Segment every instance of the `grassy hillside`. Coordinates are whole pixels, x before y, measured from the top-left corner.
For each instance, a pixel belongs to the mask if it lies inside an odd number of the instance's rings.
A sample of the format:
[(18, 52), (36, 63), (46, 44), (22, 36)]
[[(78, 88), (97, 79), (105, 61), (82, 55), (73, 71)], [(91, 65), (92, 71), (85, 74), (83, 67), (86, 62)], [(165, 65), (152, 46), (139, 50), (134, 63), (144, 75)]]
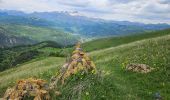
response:
[[(159, 92), (162, 97), (166, 100), (170, 99), (169, 93), (170, 95), (169, 87), (170, 89), (169, 78), (170, 72), (168, 68), (170, 64), (169, 60), (170, 50), (169, 52), (170, 46), (170, 35), (167, 35), (159, 37), (150, 39), (146, 39), (139, 41), (134, 42), (125, 44), (115, 47), (94, 51), (90, 53), (91, 57), (95, 61), (99, 74), (93, 75), (86, 75), (82, 77), (78, 75), (75, 77), (70, 78), (72, 79), (67, 80), (67, 84), (58, 87), (61, 92), (63, 96), (57, 97), (57, 99), (62, 100), (70, 99), (77, 100), (75, 99), (88, 100), (97, 100), (95, 99), (103, 100), (101, 99), (108, 100), (112, 99), (115, 100), (150, 100), (154, 99), (154, 95)], [(51, 58), (41, 59), (21, 65), (19, 67), (2, 72), (0, 72), (0, 77), (1, 75), (0, 81), (1, 85), (0, 86), (1, 95), (8, 85), (12, 85), (15, 79), (32, 76), (37, 76), (37, 77), (49, 80), (51, 76), (55, 74), (58, 70), (58, 66), (64, 63), (64, 59), (53, 57), (49, 57)], [(147, 74), (142, 74), (133, 72), (125, 71), (124, 68), (128, 63), (142, 63), (147, 64), (156, 69), (152, 72)], [(53, 99), (56, 99), (56, 97), (52, 96)]]
[[(166, 36), (150, 39), (148, 39), (127, 44), (114, 47), (107, 49), (96, 51), (90, 53), (91, 56), (95, 62), (100, 73), (94, 76), (93, 75), (89, 75), (85, 77), (82, 79), (77, 80), (74, 78), (70, 79), (66, 85), (60, 88), (63, 94), (62, 95), (59, 99), (62, 100), (70, 98), (75, 100), (76, 99), (80, 98), (83, 100), (97, 100), (95, 99), (102, 100), (150, 100), (154, 99), (154, 94), (159, 93), (166, 100), (170, 99), (169, 92), (170, 94), (169, 87), (170, 89), (169, 78), (170, 72), (169, 67), (170, 63), (168, 62), (170, 58), (169, 56), (170, 52), (169, 50), (170, 48), (170, 35), (166, 35)], [(147, 64), (156, 69), (152, 72), (147, 74), (142, 74), (133, 72), (125, 71), (124, 67), (129, 63), (142, 63)]]
[(6, 30), (8, 30), (8, 35), (11, 35), (19, 37), (24, 37), (34, 40), (38, 42), (47, 41), (54, 41), (60, 44), (61, 45), (65, 46), (68, 45), (73, 44), (80, 38), (77, 36), (75, 36), (70, 33), (67, 33), (59, 29), (46, 28), (42, 27), (33, 26), (23, 25), (7, 24), (0, 24), (0, 26)]
[[(165, 36), (136, 42), (119, 46), (118, 47), (101, 50), (93, 52), (91, 54), (96, 63), (97, 67), (102, 70), (107, 74), (109, 74), (104, 77), (103, 78), (103, 82), (102, 82), (95, 87), (99, 87), (101, 83), (104, 87), (100, 87), (99, 91), (91, 89), (92, 87), (89, 88), (90, 93), (92, 93), (91, 98), (93, 98), (92, 94), (93, 95), (96, 94), (101, 99), (103, 94), (105, 97), (105, 99), (109, 97), (114, 99), (125, 100), (150, 100), (154, 98), (155, 93), (160, 93), (162, 97), (166, 100), (170, 99), (169, 92), (170, 94), (169, 87), (170, 89), (169, 78), (170, 72), (169, 67), (170, 63), (168, 62), (170, 58), (170, 50), (169, 52), (170, 46), (170, 34)], [(125, 71), (124, 68), (128, 63), (142, 63), (147, 64), (152, 67), (156, 70), (148, 74), (141, 74)]]
[(144, 33), (131, 35), (118, 37), (114, 37), (99, 39), (87, 42), (83, 44), (83, 48), (87, 51), (90, 51), (102, 49), (110, 47), (117, 46), (119, 45), (128, 43), (144, 39), (155, 37), (163, 36), (169, 34), (170, 34), (170, 29), (165, 29), (167, 30), (156, 31), (150, 32), (146, 32)]
[(11, 47), (12, 46), (23, 45), (27, 45), (36, 43), (36, 41), (29, 38), (27, 38), (23, 36), (17, 36), (10, 34), (10, 32), (6, 29), (4, 29), (3, 26), (2, 28), (0, 24), (0, 48)]
[(0, 52), (0, 71), (3, 71), (7, 69), (12, 68), (19, 64), (21, 64), (25, 62), (29, 61), (36, 58), (45, 57), (50, 57), (48, 56), (57, 57), (61, 57), (65, 56), (65, 54), (62, 48), (62, 46), (54, 42), (46, 41), (47, 42), (42, 42), (34, 45), (22, 46), (15, 47), (11, 48), (1, 49)]
[(46, 58), (36, 59), (28, 62), (24, 64), (20, 65), (19, 64), (17, 68), (13, 68), (2, 72), (0, 72), (0, 95), (1, 97), (8, 86), (13, 86), (14, 83), (18, 80), (23, 78), (36, 77), (46, 78), (46, 77), (50, 78), (51, 76), (52, 75), (56, 73), (59, 67), (64, 63), (64, 59), (59, 57), (48, 57)]

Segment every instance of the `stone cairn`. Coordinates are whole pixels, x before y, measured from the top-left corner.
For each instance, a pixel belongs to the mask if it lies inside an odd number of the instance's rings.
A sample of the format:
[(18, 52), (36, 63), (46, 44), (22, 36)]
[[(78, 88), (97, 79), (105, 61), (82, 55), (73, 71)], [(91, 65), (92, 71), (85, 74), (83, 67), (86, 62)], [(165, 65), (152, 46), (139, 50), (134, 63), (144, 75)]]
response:
[(92, 71), (94, 74), (96, 71), (96, 67), (93, 61), (91, 61), (91, 60), (85, 52), (83, 52), (82, 47), (81, 49), (80, 43), (77, 43), (75, 47), (75, 49), (72, 53), (72, 55), (68, 60), (62, 67), (60, 71), (60, 74), (58, 76), (54, 76), (51, 78), (51, 82), (50, 87), (53, 88), (54, 88), (54, 87), (58, 82), (59, 80), (63, 85), (65, 80), (66, 79), (72, 75), (73, 75), (81, 71), (84, 71), (88, 73), (88, 72)]
[(3, 99), (6, 100), (23, 100), (25, 98), (30, 97), (34, 97), (34, 100), (49, 100), (50, 98), (49, 93), (48, 86), (47, 82), (41, 79), (38, 79), (31, 78), (27, 79), (19, 80), (15, 86), (11, 88), (8, 88), (6, 91)]
[[(27, 97), (33, 97), (34, 99), (35, 100), (50, 100), (50, 98), (49, 91), (57, 88), (57, 83), (60, 81), (62, 84), (63, 85), (65, 80), (70, 77), (70, 76), (82, 71), (84, 71), (88, 73), (90, 70), (92, 73), (96, 72), (96, 68), (94, 63), (93, 63), (85, 52), (84, 53), (81, 47), (80, 48), (80, 43), (77, 43), (75, 47), (75, 49), (72, 53), (72, 55), (69, 59), (62, 67), (60, 71), (59, 75), (55, 76), (52, 77), (49, 85), (45, 80), (32, 78), (20, 80), (17, 83), (14, 87), (10, 88), (7, 89), (3, 98), (5, 100), (22, 100)], [(62, 94), (58, 91), (55, 91), (56, 96)]]

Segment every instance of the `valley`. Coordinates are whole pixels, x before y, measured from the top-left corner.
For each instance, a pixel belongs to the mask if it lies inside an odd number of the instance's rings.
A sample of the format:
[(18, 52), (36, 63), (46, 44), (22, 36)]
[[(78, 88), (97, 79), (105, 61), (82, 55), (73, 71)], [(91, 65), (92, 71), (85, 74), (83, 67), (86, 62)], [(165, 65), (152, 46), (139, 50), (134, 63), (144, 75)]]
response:
[[(139, 34), (145, 32), (150, 32), (170, 28), (170, 25), (166, 24), (146, 24), (137, 22), (121, 21), (111, 21), (95, 18), (91, 18), (83, 16), (73, 16), (68, 12), (38, 12), (26, 13), (21, 11), (9, 10), (0, 10), (0, 33), (3, 34), (4, 40), (2, 37), (0, 44), (0, 48), (11, 47), (20, 45), (24, 45), (33, 44), (45, 41), (52, 41), (56, 42), (61, 45), (66, 46), (75, 44), (78, 40), (83, 42), (95, 39), (104, 38), (115, 36), (121, 36), (133, 34)], [(8, 43), (5, 41), (11, 41), (10, 43), (8, 42)]]

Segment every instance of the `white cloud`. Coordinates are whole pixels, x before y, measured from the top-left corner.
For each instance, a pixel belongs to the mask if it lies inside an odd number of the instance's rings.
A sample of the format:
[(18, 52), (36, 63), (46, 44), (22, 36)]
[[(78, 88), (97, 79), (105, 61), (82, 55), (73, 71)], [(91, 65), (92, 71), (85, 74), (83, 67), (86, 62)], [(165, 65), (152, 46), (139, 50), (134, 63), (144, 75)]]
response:
[(111, 20), (120, 20), (137, 21), (147, 23), (170, 23), (170, 1), (168, 0), (28, 0), (0, 0), (0, 9), (20, 10), (27, 12), (40, 11), (78, 11), (78, 13), (89, 17), (94, 17), (106, 19)]

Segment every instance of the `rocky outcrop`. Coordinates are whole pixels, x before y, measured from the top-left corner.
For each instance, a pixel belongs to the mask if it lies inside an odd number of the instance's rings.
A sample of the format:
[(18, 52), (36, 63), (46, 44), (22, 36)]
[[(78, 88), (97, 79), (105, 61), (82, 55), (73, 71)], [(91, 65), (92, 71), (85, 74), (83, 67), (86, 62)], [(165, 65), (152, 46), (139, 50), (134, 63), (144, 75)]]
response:
[(135, 72), (144, 73), (148, 73), (152, 71), (154, 69), (149, 66), (145, 64), (143, 64), (131, 63), (132, 64), (128, 64), (126, 67), (126, 70), (129, 70)]
[(15, 86), (11, 88), (8, 88), (5, 93), (4, 96), (3, 100), (24, 100), (30, 98), (28, 97), (33, 97), (34, 99), (35, 100), (50, 100), (49, 89), (48, 84), (45, 80), (32, 78), (27, 79), (19, 80)]
[(32, 44), (37, 43), (31, 39), (29, 39), (25, 37), (19, 37), (8, 34), (9, 32), (6, 30), (0, 27), (0, 48), (11, 47), (13, 46), (24, 45)]

